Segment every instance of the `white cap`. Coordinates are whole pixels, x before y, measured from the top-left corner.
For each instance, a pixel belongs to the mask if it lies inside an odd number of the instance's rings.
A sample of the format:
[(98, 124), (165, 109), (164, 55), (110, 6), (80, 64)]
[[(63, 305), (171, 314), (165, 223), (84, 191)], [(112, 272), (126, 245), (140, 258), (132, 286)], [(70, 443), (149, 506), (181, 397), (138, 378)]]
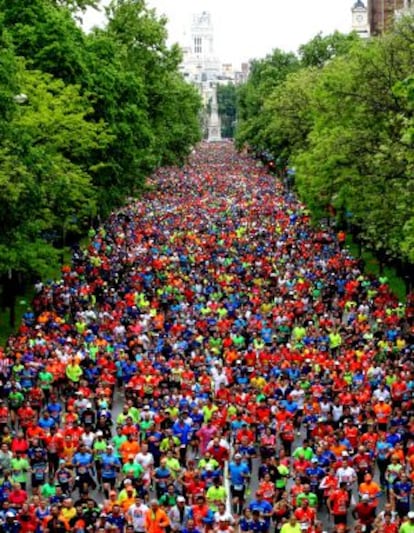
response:
[(412, 519), (414, 519), (414, 511), (410, 511), (408, 514), (408, 518), (411, 520)]
[(182, 496), (178, 496), (177, 498), (177, 502), (185, 502), (185, 498)]
[(367, 494), (362, 494), (361, 499), (363, 501), (368, 501), (370, 498), (371, 497)]

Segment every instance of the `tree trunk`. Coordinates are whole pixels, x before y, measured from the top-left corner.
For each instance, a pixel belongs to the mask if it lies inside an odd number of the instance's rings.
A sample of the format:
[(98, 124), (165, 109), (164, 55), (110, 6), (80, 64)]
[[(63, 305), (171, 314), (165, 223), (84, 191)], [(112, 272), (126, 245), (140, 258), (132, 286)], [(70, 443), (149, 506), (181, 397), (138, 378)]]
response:
[(16, 324), (16, 310), (15, 310), (17, 294), (18, 286), (18, 277), (17, 272), (11, 269), (8, 276), (3, 279), (4, 297), (4, 306), (9, 308), (9, 324), (11, 328), (14, 328)]

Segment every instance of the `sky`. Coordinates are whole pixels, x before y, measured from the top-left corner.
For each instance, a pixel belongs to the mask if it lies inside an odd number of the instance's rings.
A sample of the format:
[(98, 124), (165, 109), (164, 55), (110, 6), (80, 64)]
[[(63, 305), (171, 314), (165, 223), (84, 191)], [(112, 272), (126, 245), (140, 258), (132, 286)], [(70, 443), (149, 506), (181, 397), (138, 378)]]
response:
[[(177, 42), (185, 46), (185, 31), (188, 35), (193, 13), (211, 12), (215, 35), (214, 45), (215, 53), (222, 62), (231, 62), (236, 65), (253, 58), (261, 58), (276, 48), (288, 51), (296, 51), (300, 45), (306, 42), (318, 33), (328, 34), (338, 30), (346, 33), (351, 30), (351, 8), (354, 0), (257, 0), (253, 2), (246, 0), (147, 0), (147, 6), (156, 9), (157, 13), (167, 15), (168, 21), (169, 43)], [(88, 30), (91, 26), (104, 24), (103, 14), (90, 9), (84, 16), (84, 27)]]

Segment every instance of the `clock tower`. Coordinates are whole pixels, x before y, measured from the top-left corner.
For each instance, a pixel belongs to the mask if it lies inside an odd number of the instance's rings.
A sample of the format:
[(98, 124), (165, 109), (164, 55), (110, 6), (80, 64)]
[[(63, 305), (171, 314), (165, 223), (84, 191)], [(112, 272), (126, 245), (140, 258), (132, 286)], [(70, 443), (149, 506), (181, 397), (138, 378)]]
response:
[(358, 34), (359, 36), (364, 38), (369, 37), (370, 33), (369, 22), (369, 17), (368, 8), (362, 0), (357, 0), (352, 9), (352, 30)]

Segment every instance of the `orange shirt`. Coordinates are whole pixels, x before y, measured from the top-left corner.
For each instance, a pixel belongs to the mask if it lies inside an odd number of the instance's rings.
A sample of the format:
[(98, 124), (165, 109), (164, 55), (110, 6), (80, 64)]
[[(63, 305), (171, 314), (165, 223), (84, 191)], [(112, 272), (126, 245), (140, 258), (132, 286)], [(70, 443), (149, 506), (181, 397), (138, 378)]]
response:
[(169, 524), (169, 520), (164, 510), (159, 507), (155, 512), (152, 508), (148, 510), (145, 516), (145, 529), (147, 533), (164, 533), (165, 529)]
[(376, 497), (381, 491), (380, 487), (379, 486), (376, 482), (372, 481), (368, 482), (365, 482), (361, 483), (359, 487), (359, 491), (360, 495), (367, 494), (368, 494), (371, 499), (373, 505), (377, 506), (378, 504), (378, 500)]
[(377, 403), (374, 407), (374, 411), (376, 415), (378, 423), (383, 424), (387, 424), (392, 412), (391, 406), (389, 404), (380, 402), (381, 403)]
[(133, 441), (126, 440), (120, 445), (119, 450), (121, 454), (123, 463), (127, 462), (129, 455), (134, 455), (134, 456), (140, 451), (140, 447), (137, 441), (135, 440), (131, 440)]

